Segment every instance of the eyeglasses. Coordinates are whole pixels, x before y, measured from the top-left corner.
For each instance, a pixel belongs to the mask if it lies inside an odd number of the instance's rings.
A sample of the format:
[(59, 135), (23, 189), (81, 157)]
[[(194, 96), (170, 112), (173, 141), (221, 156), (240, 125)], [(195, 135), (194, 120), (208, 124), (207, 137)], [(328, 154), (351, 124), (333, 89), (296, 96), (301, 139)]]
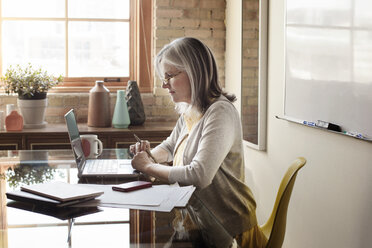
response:
[(170, 79), (174, 78), (183, 72), (181, 71), (178, 72), (172, 75), (170, 75), (166, 78), (162, 79), (163, 86), (164, 85), (168, 85), (170, 80)]

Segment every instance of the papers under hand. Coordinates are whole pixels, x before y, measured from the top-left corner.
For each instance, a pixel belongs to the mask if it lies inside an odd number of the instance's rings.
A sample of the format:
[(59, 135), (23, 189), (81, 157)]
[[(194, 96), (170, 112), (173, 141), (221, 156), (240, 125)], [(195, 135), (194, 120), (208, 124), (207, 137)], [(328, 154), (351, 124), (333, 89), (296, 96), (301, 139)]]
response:
[[(136, 191), (126, 193), (118, 192), (112, 190), (112, 185), (102, 185), (84, 184), (82, 186), (104, 191), (104, 194), (97, 198), (99, 201), (98, 205), (104, 207), (124, 208), (146, 210), (153, 211), (170, 212), (175, 207), (185, 207), (195, 189), (195, 186), (189, 186), (181, 187), (177, 185), (154, 185), (150, 188), (143, 189)], [(98, 203), (90, 201), (88, 202), (75, 205), (81, 207), (91, 206)]]

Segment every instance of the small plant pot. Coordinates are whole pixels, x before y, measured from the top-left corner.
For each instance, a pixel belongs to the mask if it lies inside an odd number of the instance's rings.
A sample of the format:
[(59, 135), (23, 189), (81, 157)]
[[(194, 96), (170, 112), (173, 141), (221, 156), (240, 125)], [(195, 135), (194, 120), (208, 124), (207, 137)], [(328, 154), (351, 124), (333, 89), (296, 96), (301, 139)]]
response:
[(24, 128), (41, 128), (45, 127), (47, 123), (44, 121), (46, 108), (48, 104), (47, 98), (43, 99), (35, 100), (26, 99), (28, 100), (19, 99), (18, 97), (17, 102), (18, 106), (23, 117), (24, 123)]

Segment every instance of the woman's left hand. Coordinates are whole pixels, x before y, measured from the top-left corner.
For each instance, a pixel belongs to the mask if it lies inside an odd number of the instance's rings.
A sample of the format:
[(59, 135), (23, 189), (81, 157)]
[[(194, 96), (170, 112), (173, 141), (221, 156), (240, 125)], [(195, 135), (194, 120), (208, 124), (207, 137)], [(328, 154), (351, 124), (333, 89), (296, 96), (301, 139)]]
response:
[(150, 166), (151, 166), (152, 162), (148, 156), (148, 154), (144, 151), (142, 151), (135, 154), (132, 160), (132, 166), (133, 168), (142, 172), (146, 173), (146, 169)]

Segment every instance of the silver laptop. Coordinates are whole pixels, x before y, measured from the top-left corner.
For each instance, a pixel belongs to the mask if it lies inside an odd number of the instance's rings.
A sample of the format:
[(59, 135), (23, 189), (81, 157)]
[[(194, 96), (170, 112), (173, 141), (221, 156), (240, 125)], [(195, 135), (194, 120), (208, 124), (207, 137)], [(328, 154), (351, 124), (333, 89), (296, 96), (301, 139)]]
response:
[(86, 159), (83, 150), (82, 143), (79, 132), (73, 108), (71, 110), (66, 113), (65, 116), (69, 137), (72, 149), (76, 162), (78, 170), (78, 177), (120, 177), (127, 178), (138, 177), (139, 173), (135, 171), (131, 165), (131, 159)]

